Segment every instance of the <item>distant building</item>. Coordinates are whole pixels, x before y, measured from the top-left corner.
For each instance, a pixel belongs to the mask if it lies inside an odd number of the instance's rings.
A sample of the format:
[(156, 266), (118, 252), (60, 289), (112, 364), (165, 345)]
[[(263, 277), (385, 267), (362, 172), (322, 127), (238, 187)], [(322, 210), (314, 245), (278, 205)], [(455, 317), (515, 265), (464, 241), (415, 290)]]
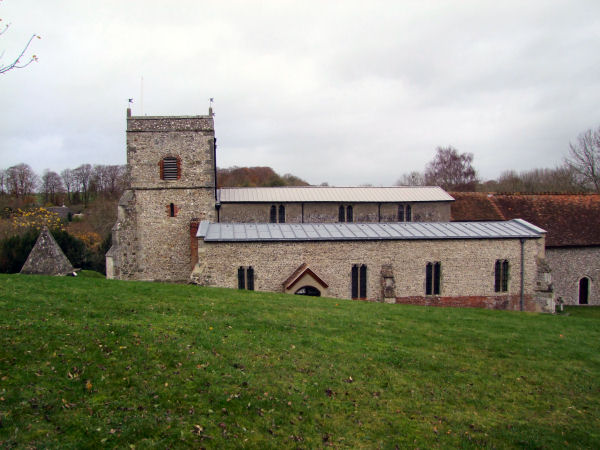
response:
[(507, 309), (554, 310), (544, 255), (545, 230), (521, 220), (457, 224), (449, 221), (454, 198), (438, 187), (328, 187), (216, 188), (216, 144), (213, 116), (133, 117), (127, 112), (127, 159), (131, 185), (119, 201), (117, 222), (113, 230), (113, 245), (107, 254), (107, 278), (192, 282), (203, 285), (424, 305), (470, 306)]
[(59, 216), (61, 220), (65, 221), (69, 219), (69, 214), (73, 215), (73, 211), (69, 208), (63, 205), (64, 206), (57, 206), (45, 207), (48, 211), (58, 215)]

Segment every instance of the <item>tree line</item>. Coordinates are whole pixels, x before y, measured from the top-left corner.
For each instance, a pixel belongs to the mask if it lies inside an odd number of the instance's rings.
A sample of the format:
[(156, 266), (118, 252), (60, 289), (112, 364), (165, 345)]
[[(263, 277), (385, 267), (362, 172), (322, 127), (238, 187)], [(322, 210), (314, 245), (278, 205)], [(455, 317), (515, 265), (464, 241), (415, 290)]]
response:
[(538, 193), (545, 192), (600, 192), (600, 126), (596, 129), (590, 129), (580, 134), (575, 143), (570, 143), (568, 155), (561, 164), (554, 168), (535, 169), (518, 172), (514, 170), (504, 171), (497, 179), (481, 182), (472, 164), (474, 157), (472, 153), (461, 153), (453, 147), (438, 147), (434, 158), (426, 166), (424, 172), (414, 171), (403, 175), (397, 180), (396, 185), (437, 185), (448, 191), (518, 192)]
[(279, 175), (271, 167), (240, 167), (235, 166), (228, 168), (218, 168), (217, 175), (217, 181), (218, 187), (264, 187), (287, 186), (306, 186), (310, 184), (296, 176), (289, 174)]
[[(107, 199), (117, 199), (129, 183), (126, 165), (97, 165), (83, 164), (73, 169), (67, 168), (58, 173), (48, 169), (43, 172), (42, 176), (38, 176), (28, 164), (21, 163), (6, 169), (0, 169), (0, 195), (8, 196), (23, 200), (36, 194), (40, 194), (43, 204), (60, 204), (64, 203), (75, 204), (83, 203), (86, 207), (90, 200), (99, 197)], [(278, 175), (271, 167), (235, 167), (219, 168), (217, 178), (219, 187), (228, 187), (305, 186), (307, 182), (291, 174)]]
[[(460, 153), (454, 146), (438, 147), (433, 160), (428, 163), (423, 172), (415, 171), (403, 175), (397, 180), (396, 185), (437, 185), (448, 191), (521, 192), (600, 192), (600, 127), (582, 132), (575, 142), (569, 145), (569, 152), (563, 163), (554, 168), (545, 168), (522, 171), (509, 170), (502, 173), (497, 179), (484, 181), (480, 180), (473, 165), (474, 155), (470, 153)], [(0, 169), (0, 196), (8, 196), (23, 201), (35, 194), (41, 194), (44, 204), (83, 203), (86, 207), (92, 198), (117, 199), (129, 183), (126, 165), (99, 165), (83, 164), (73, 169), (67, 168), (59, 173), (46, 169), (40, 178), (28, 164), (22, 163), (5, 169)], [(300, 178), (291, 174), (278, 175), (271, 167), (240, 167), (218, 168), (217, 179), (219, 187), (305, 186), (310, 184)]]
[(117, 198), (128, 185), (128, 178), (126, 165), (99, 165), (83, 164), (73, 169), (67, 168), (58, 173), (54, 171), (46, 169), (40, 178), (28, 164), (21, 163), (6, 169), (0, 169), (0, 195), (7, 195), (22, 201), (35, 194), (40, 194), (45, 204), (78, 203), (83, 203), (86, 207), (91, 198), (100, 197), (111, 199)]

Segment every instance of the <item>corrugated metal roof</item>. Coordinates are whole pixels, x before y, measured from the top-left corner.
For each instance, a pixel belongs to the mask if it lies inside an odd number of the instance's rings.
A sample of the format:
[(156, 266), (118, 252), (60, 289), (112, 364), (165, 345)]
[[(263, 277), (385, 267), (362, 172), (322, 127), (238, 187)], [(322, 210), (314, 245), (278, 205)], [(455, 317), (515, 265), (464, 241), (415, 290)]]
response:
[(278, 224), (256, 223), (214, 223), (202, 222), (196, 235), (208, 242), (259, 241), (327, 241), (350, 240), (391, 240), (476, 239), (527, 238), (539, 238), (545, 231), (521, 219), (516, 219), (509, 221), (477, 222), (421, 222), (399, 223), (303, 223)]
[(218, 194), (220, 203), (275, 202), (345, 202), (349, 203), (368, 202), (416, 202), (439, 201), (453, 201), (454, 199), (440, 187), (414, 186), (380, 187), (337, 187), (304, 186), (300, 187), (261, 187), (239, 188), (220, 188)]

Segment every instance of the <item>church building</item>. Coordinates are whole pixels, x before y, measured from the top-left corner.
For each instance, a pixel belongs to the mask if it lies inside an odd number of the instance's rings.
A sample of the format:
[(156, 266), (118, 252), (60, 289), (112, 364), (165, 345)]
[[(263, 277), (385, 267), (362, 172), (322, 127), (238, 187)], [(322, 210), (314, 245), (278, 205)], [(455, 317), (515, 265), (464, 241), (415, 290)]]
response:
[(545, 230), (521, 219), (472, 222), (451, 222), (451, 206), (455, 199), (439, 187), (319, 187), (217, 188), (216, 145), (213, 115), (172, 117), (133, 116), (127, 111), (127, 162), (131, 184), (118, 203), (118, 218), (113, 230), (113, 244), (106, 256), (107, 277), (126, 280), (192, 282), (201, 285), (383, 302), (538, 311), (554, 311), (554, 300), (548, 267), (545, 261)]

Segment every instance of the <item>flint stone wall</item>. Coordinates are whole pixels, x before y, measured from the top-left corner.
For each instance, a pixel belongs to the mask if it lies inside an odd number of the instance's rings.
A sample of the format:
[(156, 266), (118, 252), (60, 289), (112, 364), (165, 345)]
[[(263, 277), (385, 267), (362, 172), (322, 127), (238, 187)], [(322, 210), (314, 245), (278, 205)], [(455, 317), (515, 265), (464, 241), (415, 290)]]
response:
[(579, 280), (583, 277), (588, 277), (590, 281), (588, 304), (593, 305), (600, 305), (600, 247), (568, 247), (562, 248), (556, 247), (546, 248), (547, 261), (552, 271), (552, 277), (556, 299), (561, 297), (566, 305), (575, 305), (579, 304)]
[[(438, 298), (494, 297), (501, 299), (488, 302), (479, 302), (479, 306), (515, 309), (514, 297), (520, 295), (521, 249), (519, 239), (496, 239), (492, 240), (435, 240), (298, 242), (205, 242), (199, 239), (198, 264), (192, 274), (192, 280), (203, 285), (237, 288), (237, 270), (239, 266), (253, 266), (255, 275), (255, 289), (262, 291), (284, 292), (283, 283), (302, 263), (306, 263), (313, 272), (329, 285), (326, 295), (337, 298), (351, 298), (351, 270), (353, 264), (367, 264), (367, 297), (373, 301), (383, 301), (385, 289), (382, 276), (393, 275), (393, 286), (397, 302), (410, 302), (424, 304)], [(544, 238), (525, 240), (525, 293), (530, 302), (535, 295), (537, 276), (537, 258), (544, 257)], [(425, 270), (427, 262), (441, 261), (441, 297), (425, 296)], [(508, 259), (510, 266), (509, 291), (501, 294), (494, 292), (494, 267), (496, 259)]]

